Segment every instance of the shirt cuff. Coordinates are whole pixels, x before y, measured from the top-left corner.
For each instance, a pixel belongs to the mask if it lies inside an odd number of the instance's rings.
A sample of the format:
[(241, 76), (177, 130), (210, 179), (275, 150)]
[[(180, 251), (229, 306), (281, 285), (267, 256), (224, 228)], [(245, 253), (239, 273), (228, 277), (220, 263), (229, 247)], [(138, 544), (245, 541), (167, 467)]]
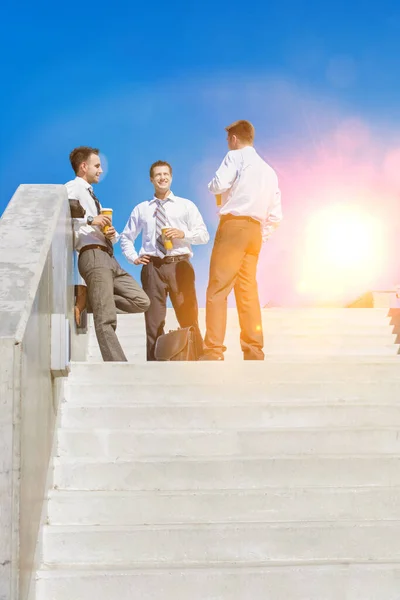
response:
[(131, 254), (128, 254), (130, 255), (124, 253), (124, 256), (127, 261), (132, 264), (134, 264), (134, 261), (140, 256), (135, 252)]

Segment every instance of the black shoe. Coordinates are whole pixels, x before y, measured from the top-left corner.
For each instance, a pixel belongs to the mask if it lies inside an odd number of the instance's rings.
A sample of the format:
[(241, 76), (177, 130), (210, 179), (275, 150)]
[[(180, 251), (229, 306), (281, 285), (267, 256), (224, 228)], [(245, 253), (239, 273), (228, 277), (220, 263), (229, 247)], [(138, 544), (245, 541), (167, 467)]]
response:
[(205, 353), (207, 354), (204, 354), (197, 359), (200, 361), (224, 361), (224, 356), (210, 353)]

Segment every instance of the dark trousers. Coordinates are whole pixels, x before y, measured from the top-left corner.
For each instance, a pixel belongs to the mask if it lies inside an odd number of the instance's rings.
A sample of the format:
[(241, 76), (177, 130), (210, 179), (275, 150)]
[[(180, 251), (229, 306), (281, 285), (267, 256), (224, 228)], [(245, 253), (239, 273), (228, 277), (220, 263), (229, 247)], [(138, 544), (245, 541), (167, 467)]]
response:
[(258, 258), (262, 242), (261, 223), (247, 217), (235, 217), (228, 215), (221, 218), (216, 234), (211, 259), (209, 281), (207, 292), (206, 309), (206, 321), (205, 352), (218, 356), (222, 356), (225, 350), (224, 341), (226, 331), (227, 309), (227, 298), (233, 287), (235, 295), (241, 332), (240, 337), (241, 346), (245, 360), (264, 360), (262, 324), (261, 314), (256, 277)]
[(155, 258), (142, 267), (141, 280), (143, 288), (150, 299), (151, 304), (145, 315), (147, 343), (147, 361), (155, 361), (154, 351), (157, 338), (164, 334), (164, 330), (167, 306), (167, 298), (169, 294), (180, 328), (194, 326), (196, 333), (196, 347), (199, 355), (203, 352), (203, 342), (198, 324), (198, 307), (195, 286), (195, 275), (193, 267), (189, 259), (184, 259), (177, 262), (165, 262), (160, 259)]
[(117, 318), (117, 311), (125, 313), (140, 313), (146, 311), (150, 304), (149, 299), (138, 283), (126, 272), (120, 266), (114, 257), (99, 249), (88, 249), (79, 255), (78, 265), (80, 274), (86, 282), (88, 299), (92, 309), (96, 334), (102, 356), (104, 361), (123, 361), (127, 360), (116, 334)]

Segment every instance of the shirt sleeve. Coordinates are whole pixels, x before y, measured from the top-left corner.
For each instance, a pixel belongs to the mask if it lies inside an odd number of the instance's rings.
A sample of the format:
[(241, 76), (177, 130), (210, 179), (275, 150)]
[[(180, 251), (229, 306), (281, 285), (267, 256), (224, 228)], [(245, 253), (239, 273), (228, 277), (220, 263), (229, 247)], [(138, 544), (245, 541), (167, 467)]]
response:
[(205, 224), (201, 215), (196, 205), (192, 202), (188, 200), (188, 208), (186, 220), (186, 227), (183, 228), (185, 236), (185, 240), (190, 244), (196, 245), (205, 244), (209, 241), (209, 234)]
[(221, 164), (214, 177), (208, 185), (209, 191), (214, 194), (219, 194), (229, 190), (232, 186), (238, 174), (238, 169), (232, 151), (227, 153), (227, 154)]
[(283, 217), (281, 203), (281, 193), (279, 188), (277, 188), (274, 195), (273, 200), (266, 219), (263, 224), (262, 232), (263, 242), (267, 241), (275, 229), (277, 228)]
[(125, 257), (130, 263), (134, 264), (134, 261), (138, 258), (138, 254), (135, 249), (134, 242), (138, 236), (142, 228), (140, 224), (139, 211), (137, 205), (132, 212), (128, 221), (124, 229), (120, 235), (119, 239), (121, 246), (122, 251)]
[[(67, 195), (69, 200), (78, 200), (82, 204), (80, 194), (78, 190), (74, 180), (72, 180), (65, 184), (67, 191)], [(78, 238), (79, 232), (82, 226), (86, 225), (86, 216), (81, 218), (72, 218), (72, 222), (74, 237), (74, 243), (76, 243)], [(86, 286), (86, 283), (79, 273), (77, 259), (77, 254), (75, 251), (74, 264), (74, 285)], [(82, 207), (86, 209), (85, 205)]]
[(83, 207), (86, 211), (86, 215), (81, 218), (73, 218), (72, 222), (74, 234), (74, 240), (76, 244), (80, 234), (83, 230), (84, 227), (89, 227), (87, 224), (87, 207), (81, 196), (80, 191), (74, 179), (65, 184), (69, 200), (71, 199), (78, 200)]

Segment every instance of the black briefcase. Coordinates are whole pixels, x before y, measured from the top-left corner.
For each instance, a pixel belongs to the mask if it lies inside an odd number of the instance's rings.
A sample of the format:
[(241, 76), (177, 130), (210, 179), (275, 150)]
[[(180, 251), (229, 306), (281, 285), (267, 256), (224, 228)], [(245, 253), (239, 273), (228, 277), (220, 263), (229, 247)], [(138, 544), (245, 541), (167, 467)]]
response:
[(195, 331), (193, 326), (192, 326), (171, 331), (169, 333), (162, 335), (157, 339), (155, 349), (155, 357), (157, 361), (196, 361), (198, 358), (196, 350), (195, 337)]

